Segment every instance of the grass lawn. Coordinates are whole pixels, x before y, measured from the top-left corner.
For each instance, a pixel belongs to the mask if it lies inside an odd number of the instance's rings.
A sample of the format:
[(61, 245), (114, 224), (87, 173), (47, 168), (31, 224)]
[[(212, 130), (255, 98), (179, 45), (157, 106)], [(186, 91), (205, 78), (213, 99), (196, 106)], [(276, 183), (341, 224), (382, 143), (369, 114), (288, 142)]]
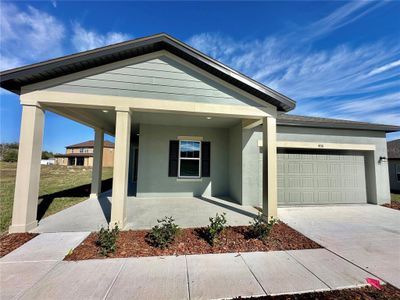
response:
[(391, 201), (394, 202), (400, 202), (400, 194), (396, 194), (392, 193), (391, 196)]
[[(79, 167), (51, 166), (41, 166), (41, 173), (39, 195), (39, 208), (42, 204), (42, 209), (41, 218), (53, 214), (78, 203), (88, 198), (88, 189), (80, 190), (74, 188), (91, 183), (91, 168), (85, 167)], [(13, 200), (15, 182), (16, 168), (16, 163), (12, 163), (0, 162), (0, 235), (9, 229), (8, 228), (11, 223)], [(112, 168), (103, 168), (102, 180), (112, 178)]]

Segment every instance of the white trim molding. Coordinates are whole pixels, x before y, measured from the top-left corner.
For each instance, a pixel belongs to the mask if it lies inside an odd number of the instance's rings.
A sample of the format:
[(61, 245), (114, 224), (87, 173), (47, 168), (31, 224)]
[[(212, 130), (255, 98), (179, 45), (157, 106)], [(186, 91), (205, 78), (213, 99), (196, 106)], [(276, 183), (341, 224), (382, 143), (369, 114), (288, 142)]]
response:
[[(344, 150), (348, 150), (371, 151), (376, 151), (376, 146), (372, 144), (348, 144), (336, 143), (314, 142), (305, 142), (285, 141), (277, 141), (277, 148), (287, 148), (310, 149), (317, 149)], [(259, 146), (262, 146), (262, 141), (259, 141)]]

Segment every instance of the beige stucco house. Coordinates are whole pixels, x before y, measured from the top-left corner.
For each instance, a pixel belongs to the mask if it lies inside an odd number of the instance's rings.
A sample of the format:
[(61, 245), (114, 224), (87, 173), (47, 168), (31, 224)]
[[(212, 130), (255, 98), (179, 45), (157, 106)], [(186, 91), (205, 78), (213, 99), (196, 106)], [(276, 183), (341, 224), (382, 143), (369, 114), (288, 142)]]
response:
[[(80, 143), (66, 146), (66, 154), (55, 154), (55, 161), (57, 165), (72, 166), (86, 166), (91, 167), (93, 166), (94, 144), (94, 140), (91, 140)], [(114, 158), (114, 143), (108, 141), (104, 141), (103, 150), (102, 167), (112, 167)]]
[(365, 203), (382, 204), (390, 201), (388, 166), (380, 157), (387, 156), (386, 133), (400, 129), (393, 126), (285, 114), (295, 108), (295, 101), (209, 57), (167, 34), (158, 34), (10, 70), (1, 73), (1, 87), (20, 95), (22, 114), (19, 155), (11, 232), (21, 232), (31, 230), (37, 226), (36, 214), (37, 208), (41, 153), (45, 111), (50, 111), (94, 128), (93, 176), (91, 192), (94, 197), (100, 192), (104, 132), (115, 136), (111, 218), (110, 224), (118, 223), (121, 228), (127, 223), (127, 186), (134, 183), (136, 198), (157, 197), (222, 196), (242, 205), (261, 206), (267, 216), (277, 216), (277, 206), (342, 204), (349, 203)]

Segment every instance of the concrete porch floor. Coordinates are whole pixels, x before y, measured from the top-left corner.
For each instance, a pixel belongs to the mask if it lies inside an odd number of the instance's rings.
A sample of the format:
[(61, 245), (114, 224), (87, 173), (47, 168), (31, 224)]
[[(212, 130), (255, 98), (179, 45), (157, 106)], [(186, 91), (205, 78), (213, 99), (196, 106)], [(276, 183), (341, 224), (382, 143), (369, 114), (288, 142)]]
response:
[[(185, 228), (205, 226), (209, 224), (209, 217), (214, 217), (216, 213), (226, 213), (226, 217), (229, 225), (248, 225), (251, 220), (257, 215), (257, 210), (252, 207), (239, 205), (231, 202), (225, 199), (215, 197), (159, 198), (144, 198), (128, 197), (127, 209), (128, 217), (128, 223), (124, 229), (148, 229), (157, 224), (157, 219), (161, 219), (167, 216), (172, 216), (181, 228)], [(39, 221), (39, 226), (32, 232), (71, 232), (94, 231), (99, 230), (102, 226), (106, 227), (110, 219), (111, 205), (111, 190), (101, 195), (100, 199), (89, 199)]]

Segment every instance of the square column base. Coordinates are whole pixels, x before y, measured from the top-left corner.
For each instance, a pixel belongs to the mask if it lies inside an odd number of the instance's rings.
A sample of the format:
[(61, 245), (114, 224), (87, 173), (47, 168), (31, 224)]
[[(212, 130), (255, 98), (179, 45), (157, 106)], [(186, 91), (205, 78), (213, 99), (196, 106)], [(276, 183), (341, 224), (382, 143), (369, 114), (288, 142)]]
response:
[(38, 222), (36, 221), (35, 221), (28, 224), (24, 224), (12, 225), (9, 227), (9, 233), (21, 233), (30, 231), (34, 229), (38, 226)]
[(91, 193), (89, 197), (91, 199), (98, 199), (98, 194), (95, 193)]

